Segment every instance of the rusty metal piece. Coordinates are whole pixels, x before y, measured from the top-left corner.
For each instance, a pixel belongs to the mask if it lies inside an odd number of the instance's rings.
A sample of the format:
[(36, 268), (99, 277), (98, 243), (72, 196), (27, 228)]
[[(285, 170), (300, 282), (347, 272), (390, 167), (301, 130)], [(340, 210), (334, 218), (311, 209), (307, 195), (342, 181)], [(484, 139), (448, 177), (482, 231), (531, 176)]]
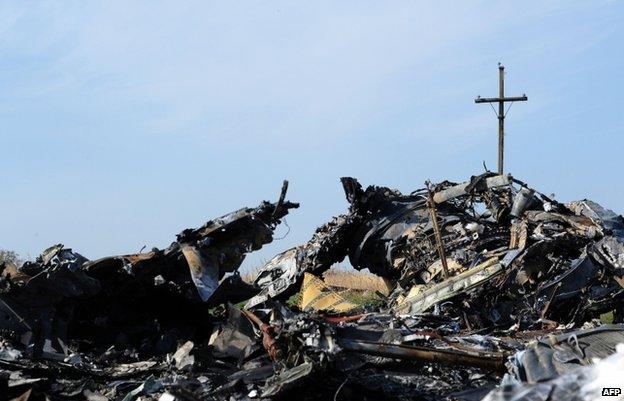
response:
[(242, 313), (254, 323), (260, 330), (263, 334), (262, 342), (263, 346), (266, 350), (270, 358), (275, 361), (282, 359), (283, 352), (275, 337), (274, 327), (265, 323), (252, 312), (249, 310), (242, 310)]
[(359, 320), (364, 316), (366, 315), (362, 314), (356, 314), (358, 315), (344, 316), (332, 316), (320, 315), (319, 317), (324, 321), (330, 323), (336, 323), (334, 324), (345, 322), (355, 322)]

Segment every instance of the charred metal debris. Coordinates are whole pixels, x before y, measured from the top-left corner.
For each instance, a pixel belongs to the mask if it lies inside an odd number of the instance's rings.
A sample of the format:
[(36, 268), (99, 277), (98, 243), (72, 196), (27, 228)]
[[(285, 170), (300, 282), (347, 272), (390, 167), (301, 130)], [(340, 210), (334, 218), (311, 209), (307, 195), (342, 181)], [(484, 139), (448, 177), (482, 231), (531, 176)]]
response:
[[(297, 399), (480, 400), (596, 400), (604, 387), (621, 388), (624, 384), (624, 308), (624, 218), (587, 199), (563, 205), (511, 176), (487, 172), (462, 183), (431, 183), (407, 195), (386, 187), (363, 187), (353, 178), (341, 179), (350, 209), (317, 229), (309, 242), (277, 255), (261, 269), (252, 284), (242, 280), (237, 270), (247, 254), (272, 241), (275, 228), (296, 204), (286, 201), (287, 181), (276, 203), (263, 202), (257, 208), (244, 208), (181, 233), (167, 249), (89, 260), (61, 244), (48, 248), (35, 261), (0, 267), (0, 399), (35, 400), (216, 400)], [(360, 306), (323, 283), (322, 273), (347, 258), (354, 269), (366, 269), (386, 279), (392, 289), (379, 306)]]

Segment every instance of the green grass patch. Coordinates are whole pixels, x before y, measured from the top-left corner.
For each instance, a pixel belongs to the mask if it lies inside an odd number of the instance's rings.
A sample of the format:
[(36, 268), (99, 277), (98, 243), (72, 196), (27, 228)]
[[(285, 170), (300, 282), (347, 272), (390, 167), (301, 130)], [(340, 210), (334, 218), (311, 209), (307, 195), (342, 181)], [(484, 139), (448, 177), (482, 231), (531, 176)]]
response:
[(384, 298), (374, 291), (366, 290), (363, 291), (359, 290), (346, 290), (340, 292), (340, 295), (348, 301), (362, 307), (375, 307), (379, 306), (384, 303)]
[(600, 315), (600, 319), (602, 323), (607, 324), (612, 324), (614, 319), (613, 312), (612, 310), (611, 312), (605, 313)]
[(290, 308), (299, 309), (300, 307), (301, 297), (299, 292), (288, 298), (287, 302), (286, 300), (286, 305)]

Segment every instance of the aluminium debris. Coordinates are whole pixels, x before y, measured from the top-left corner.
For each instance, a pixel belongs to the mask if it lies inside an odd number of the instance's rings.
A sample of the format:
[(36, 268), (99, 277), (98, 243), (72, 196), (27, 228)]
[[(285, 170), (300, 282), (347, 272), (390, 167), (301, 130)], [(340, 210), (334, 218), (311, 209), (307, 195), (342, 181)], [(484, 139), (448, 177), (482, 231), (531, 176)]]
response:
[[(350, 209), (317, 229), (310, 241), (275, 256), (262, 267), (251, 284), (243, 281), (237, 271), (246, 254), (272, 241), (274, 229), (296, 204), (286, 201), (286, 181), (277, 202), (235, 211), (195, 229), (184, 230), (169, 247), (142, 253), (108, 257), (92, 261), (59, 243), (45, 251), (36, 260), (20, 266), (5, 264), (0, 272), (0, 348), (0, 399), (159, 400), (163, 401), (279, 399), (462, 400), (595, 400), (597, 388), (592, 382), (605, 382), (606, 371), (624, 371), (620, 342), (624, 343), (624, 218), (588, 199), (563, 205), (512, 176), (486, 172), (461, 183), (445, 181), (405, 194), (391, 188), (372, 186), (364, 189), (354, 177), (341, 180)], [(392, 284), (392, 291), (377, 305), (359, 305), (322, 281), (321, 274), (346, 259), (357, 270), (367, 269)]]

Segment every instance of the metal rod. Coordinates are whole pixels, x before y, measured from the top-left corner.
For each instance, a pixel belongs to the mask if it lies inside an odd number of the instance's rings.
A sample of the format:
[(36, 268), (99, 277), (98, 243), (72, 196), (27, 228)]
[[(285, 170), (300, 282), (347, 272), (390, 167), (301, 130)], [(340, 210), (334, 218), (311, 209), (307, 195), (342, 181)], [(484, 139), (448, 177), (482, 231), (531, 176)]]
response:
[(279, 198), (274, 210), (273, 215), (274, 217), (280, 211), (283, 206), (288, 188), (289, 184), (289, 180), (283, 180), (283, 183)]
[(32, 331), (32, 330), (31, 326), (27, 323), (26, 323), (25, 319), (21, 316), (10, 306), (2, 299), (0, 297), (0, 301), (5, 307), (7, 309), (17, 318), (18, 322), (22, 324), (30, 331)]
[(430, 218), (432, 222), (435, 237), (436, 241), (436, 245), (441, 262), (444, 275), (447, 280), (450, 277), (448, 269), (447, 262), (443, 246), (440, 228), (438, 224), (436, 206), (435, 208), (435, 203), (433, 200), (433, 194), (432, 190), (428, 187), (428, 192), (427, 205), (429, 210)]
[(348, 351), (357, 352), (377, 356), (437, 363), (469, 366), (483, 368), (498, 372), (506, 372), (505, 362), (506, 362), (508, 355), (501, 352), (472, 352), (460, 350), (427, 348), (427, 347), (412, 346), (356, 340), (341, 340), (340, 344), (342, 348)]

